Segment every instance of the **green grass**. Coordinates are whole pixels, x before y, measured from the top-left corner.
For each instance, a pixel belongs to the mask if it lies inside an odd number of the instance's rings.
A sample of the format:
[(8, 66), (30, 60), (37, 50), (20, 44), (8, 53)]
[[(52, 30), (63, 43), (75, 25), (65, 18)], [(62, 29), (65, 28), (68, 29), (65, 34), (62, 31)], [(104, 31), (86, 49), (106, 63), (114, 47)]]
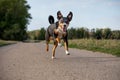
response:
[(3, 46), (16, 43), (16, 41), (8, 41), (0, 40), (0, 47)]
[(92, 51), (95, 51), (102, 52), (110, 54), (115, 55), (119, 57), (120, 57), (120, 40), (102, 40), (88, 39), (77, 39), (75, 40), (69, 40), (69, 47), (73, 48), (84, 49)]

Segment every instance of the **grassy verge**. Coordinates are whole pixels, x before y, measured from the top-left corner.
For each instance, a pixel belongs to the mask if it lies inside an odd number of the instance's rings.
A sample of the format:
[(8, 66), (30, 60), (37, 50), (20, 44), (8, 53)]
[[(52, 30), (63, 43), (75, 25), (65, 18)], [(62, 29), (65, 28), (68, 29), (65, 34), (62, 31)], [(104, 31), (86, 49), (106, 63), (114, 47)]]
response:
[(120, 40), (101, 40), (87, 39), (79, 39), (75, 40), (69, 40), (69, 47), (73, 48), (84, 49), (92, 51), (97, 51), (106, 53), (118, 56), (119, 58), (120, 56)]
[(22, 42), (31, 43), (36, 43), (42, 41), (40, 40), (25, 40)]
[(15, 41), (8, 41), (0, 40), (0, 47), (6, 45), (13, 44), (17, 42)]

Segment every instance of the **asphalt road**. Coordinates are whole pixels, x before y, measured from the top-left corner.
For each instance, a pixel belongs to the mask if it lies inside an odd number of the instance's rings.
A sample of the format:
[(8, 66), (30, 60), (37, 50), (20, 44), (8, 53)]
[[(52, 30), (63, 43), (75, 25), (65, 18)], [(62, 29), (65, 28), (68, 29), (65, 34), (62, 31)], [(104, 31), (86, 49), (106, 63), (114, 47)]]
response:
[(70, 55), (66, 55), (64, 49), (64, 47), (57, 47), (56, 54), (56, 59), (52, 60), (51, 58), (52, 54), (51, 55), (53, 45), (50, 45), (50, 49), (48, 53), (47, 51), (46, 53), (45, 48), (46, 50), (44, 42), (36, 43), (25, 43), (19, 42), (19, 43), (2, 47), (0, 47), (0, 80), (120, 80), (120, 58), (110, 55), (102, 53), (76, 49), (71, 49), (70, 47), (69, 52), (72, 54)]

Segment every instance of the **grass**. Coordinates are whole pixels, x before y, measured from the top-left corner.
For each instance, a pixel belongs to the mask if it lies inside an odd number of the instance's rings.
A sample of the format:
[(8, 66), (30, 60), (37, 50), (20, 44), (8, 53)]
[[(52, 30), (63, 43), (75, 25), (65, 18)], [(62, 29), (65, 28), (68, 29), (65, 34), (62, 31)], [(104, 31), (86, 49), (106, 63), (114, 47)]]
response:
[(0, 40), (0, 47), (3, 46), (16, 43), (16, 41), (8, 41)]
[(115, 55), (119, 57), (120, 57), (120, 40), (102, 40), (88, 39), (77, 39), (75, 40), (69, 40), (69, 47), (73, 48), (84, 49), (92, 51), (95, 51), (102, 52), (110, 54)]
[(22, 42), (31, 43), (36, 43), (42, 41), (40, 40), (25, 40)]

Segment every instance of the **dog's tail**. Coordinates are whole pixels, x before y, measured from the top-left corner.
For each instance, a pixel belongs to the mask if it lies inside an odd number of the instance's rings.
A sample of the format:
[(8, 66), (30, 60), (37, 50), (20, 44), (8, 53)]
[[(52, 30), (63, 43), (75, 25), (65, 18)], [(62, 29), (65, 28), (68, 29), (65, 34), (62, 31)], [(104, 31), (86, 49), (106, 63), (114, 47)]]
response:
[(54, 23), (54, 18), (51, 14), (48, 18), (49, 23), (52, 24)]

